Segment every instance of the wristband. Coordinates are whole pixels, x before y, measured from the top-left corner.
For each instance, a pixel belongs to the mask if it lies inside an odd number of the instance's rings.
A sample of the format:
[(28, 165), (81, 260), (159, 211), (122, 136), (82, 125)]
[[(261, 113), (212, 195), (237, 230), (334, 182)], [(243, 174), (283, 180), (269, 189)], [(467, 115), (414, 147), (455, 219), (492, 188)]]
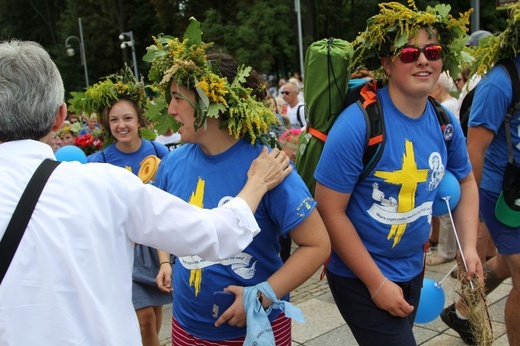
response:
[(160, 265), (161, 266), (164, 264), (168, 263), (169, 265), (170, 263), (170, 261), (163, 261), (165, 262), (161, 262)]
[(380, 286), (377, 290), (371, 297), (371, 299), (375, 299), (374, 298), (380, 291), (386, 282), (387, 280), (386, 276), (385, 278)]

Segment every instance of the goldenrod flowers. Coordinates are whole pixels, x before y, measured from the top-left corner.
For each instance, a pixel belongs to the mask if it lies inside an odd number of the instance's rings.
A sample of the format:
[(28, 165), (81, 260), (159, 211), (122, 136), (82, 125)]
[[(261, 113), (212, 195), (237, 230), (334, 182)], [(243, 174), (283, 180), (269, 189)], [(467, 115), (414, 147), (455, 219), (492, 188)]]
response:
[(491, 70), (491, 69), (500, 59), (513, 58), (520, 54), (520, 1), (508, 7), (509, 14), (508, 25), (506, 29), (499, 34), (482, 38), (474, 54), (475, 58), (475, 62), (473, 65), (477, 73), (482, 75)]
[(448, 14), (452, 8), (448, 5), (439, 4), (434, 7), (428, 6), (425, 11), (419, 11), (413, 0), (408, 0), (408, 6), (395, 2), (379, 3), (380, 13), (368, 19), (366, 30), (360, 34), (353, 43), (355, 48), (352, 68), (363, 66), (371, 70), (378, 70), (381, 66), (381, 57), (398, 53), (409, 41), (416, 36), (421, 28), (425, 28), (430, 35), (438, 35), (439, 42), (443, 47), (443, 70), (449, 70), (455, 76), (460, 61), (467, 58), (461, 55), (464, 45), (464, 39), (469, 21), (471, 10), (463, 14), (457, 19)]
[(220, 119), (221, 125), (229, 130), (229, 134), (237, 138), (245, 138), (254, 143), (259, 140), (267, 144), (270, 126), (280, 122), (273, 112), (262, 103), (263, 100), (257, 100), (251, 89), (242, 86), (251, 71), (251, 67), (240, 66), (233, 81), (219, 75), (218, 70), (219, 60), (212, 65), (207, 59), (207, 51), (214, 44), (202, 42), (202, 35), (199, 22), (192, 18), (182, 41), (175, 37), (162, 35), (153, 38), (154, 44), (147, 48), (147, 53), (143, 59), (151, 64), (149, 77), (165, 94), (167, 100), (169, 99), (168, 90), (173, 79), (178, 84), (195, 91), (198, 97), (197, 102), (193, 105), (195, 112), (195, 124), (197, 128), (204, 126), (206, 119), (211, 117)]
[(71, 93), (74, 97), (69, 101), (73, 110), (79, 113), (84, 112), (88, 114), (96, 113), (100, 116), (105, 108), (122, 99), (127, 99), (132, 101), (140, 108), (144, 109), (146, 105), (146, 95), (144, 89), (144, 85), (136, 80), (130, 68), (127, 66), (119, 73), (108, 76), (105, 80), (88, 87), (85, 92), (79, 92)]

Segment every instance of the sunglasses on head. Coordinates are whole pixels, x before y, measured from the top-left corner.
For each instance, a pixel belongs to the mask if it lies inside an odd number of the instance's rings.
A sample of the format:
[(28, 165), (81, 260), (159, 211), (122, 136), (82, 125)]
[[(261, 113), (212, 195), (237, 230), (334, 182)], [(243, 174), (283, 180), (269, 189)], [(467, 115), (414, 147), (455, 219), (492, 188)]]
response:
[(442, 53), (443, 49), (441, 45), (437, 44), (429, 44), (422, 48), (411, 46), (405, 46), (401, 51), (399, 55), (400, 60), (404, 63), (412, 63), (417, 61), (421, 53), (424, 53), (425, 57), (430, 61), (434, 61), (438, 60), (442, 58)]
[(292, 92), (286, 91), (283, 91), (279, 93), (283, 94), (288, 95)]

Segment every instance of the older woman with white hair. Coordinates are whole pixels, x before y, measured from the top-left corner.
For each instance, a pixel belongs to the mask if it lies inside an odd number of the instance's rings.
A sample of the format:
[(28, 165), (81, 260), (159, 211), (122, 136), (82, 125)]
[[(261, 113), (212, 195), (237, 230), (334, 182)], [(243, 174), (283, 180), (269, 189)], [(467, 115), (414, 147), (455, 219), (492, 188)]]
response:
[(452, 79), (449, 75), (449, 71), (444, 71), (446, 72), (441, 73), (437, 82), (430, 94), (433, 97), (446, 108), (454, 114), (458, 119), (458, 111), (457, 113), (458, 105), (458, 100), (449, 93), (455, 88), (454, 83)]

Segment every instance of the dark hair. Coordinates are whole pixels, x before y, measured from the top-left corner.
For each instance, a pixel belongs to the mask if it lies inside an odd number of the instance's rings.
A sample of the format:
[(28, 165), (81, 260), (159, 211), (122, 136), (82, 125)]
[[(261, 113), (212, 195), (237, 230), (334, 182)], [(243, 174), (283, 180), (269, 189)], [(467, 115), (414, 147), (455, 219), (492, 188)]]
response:
[(468, 81), (470, 73), (471, 73), (471, 69), (469, 67), (465, 67), (461, 72), (462, 79), (465, 84)]
[[(214, 52), (207, 55), (208, 62), (213, 66), (217, 65), (217, 70), (222, 77), (226, 77), (229, 83), (231, 83), (235, 79), (239, 65), (230, 54)], [(253, 90), (253, 95), (256, 97), (257, 101), (262, 101), (266, 99), (268, 91), (266, 87), (267, 83), (263, 77), (254, 70), (252, 69), (243, 86)]]

